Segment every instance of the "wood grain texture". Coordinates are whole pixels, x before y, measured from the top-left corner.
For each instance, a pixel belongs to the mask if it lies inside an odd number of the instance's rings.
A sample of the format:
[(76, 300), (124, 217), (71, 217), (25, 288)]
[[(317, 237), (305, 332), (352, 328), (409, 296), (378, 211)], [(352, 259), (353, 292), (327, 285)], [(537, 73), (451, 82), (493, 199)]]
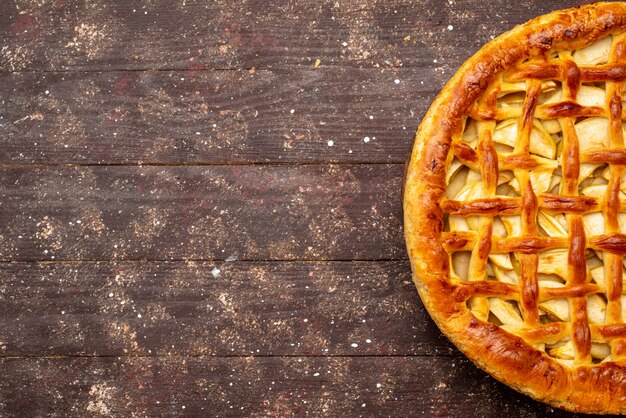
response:
[(195, 260), (201, 259), (222, 260), (233, 257), (243, 260), (317, 260), (406, 259), (402, 230), (400, 208), (400, 185), (403, 172), (401, 165), (319, 165), (305, 166), (283, 165), (230, 166), (158, 167), (5, 167), (0, 170), (0, 259), (7, 261), (30, 260)]
[(459, 355), (427, 316), (410, 281), (402, 230), (400, 188), (404, 163), (419, 120), (442, 85), (479, 46), (511, 27), (546, 12), (589, 2), (414, 0), (269, 0), (131, 0), (0, 1), (0, 375), (0, 416), (425, 416), (513, 416), (528, 417), (567, 416), (497, 383)]
[(169, 358), (96, 358), (5, 359), (0, 365), (0, 373), (13, 379), (0, 381), (0, 414), (11, 415), (68, 417), (91, 416), (256, 416), (286, 417), (291, 416), (345, 416), (349, 417), (382, 416), (426, 416), (441, 417), (466, 416), (565, 417), (573, 416), (533, 401), (498, 383), (463, 358), (453, 357), (424, 358), (418, 357), (323, 357)]
[(0, 356), (7, 356), (182, 356), (217, 355), (221, 356), (270, 355), (434, 355), (457, 353), (432, 322), (420, 303), (410, 276), (408, 262), (207, 262), (0, 263)]
[(4, 40), (0, 53), (0, 71), (36, 70), (203, 69), (314, 67), (317, 59), (324, 66), (379, 67), (456, 67), (488, 40), (515, 25), (555, 9), (575, 6), (589, 1), (562, 1), (557, 4), (543, 1), (491, 2), (480, 1), (398, 0), (385, 1), (375, 0), (344, 1), (328, 0), (316, 2), (277, 0), (270, 2), (255, 0), (230, 1), (158, 0), (144, 3), (121, 0), (92, 2), (83, 0), (57, 0), (44, 2), (2, 2), (0, 9), (0, 39)]
[(125, 72), (16, 73), (0, 76), (0, 98), (5, 98), (5, 106), (0, 106), (0, 134), (3, 143), (0, 163), (35, 164), (196, 164), (200, 163), (331, 162), (384, 162), (403, 163), (406, 159), (419, 118), (444, 81), (442, 73), (397, 70), (337, 68), (320, 70), (304, 69), (273, 71), (195, 71)]

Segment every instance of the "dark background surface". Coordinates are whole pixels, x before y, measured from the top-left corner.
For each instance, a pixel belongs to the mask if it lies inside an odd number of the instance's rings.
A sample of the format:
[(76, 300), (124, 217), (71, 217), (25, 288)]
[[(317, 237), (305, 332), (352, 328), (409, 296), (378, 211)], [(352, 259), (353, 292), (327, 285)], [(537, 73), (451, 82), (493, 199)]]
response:
[(578, 5), (582, 1), (365, 1), (3, 0), (0, 7), (0, 416), (348, 416), (507, 416), (538, 417), (567, 415), (508, 389), (472, 365), (441, 334), (425, 312), (412, 284), (403, 241), (400, 192), (403, 168), (419, 120), (448, 77), (484, 43), (513, 26), (554, 9)]

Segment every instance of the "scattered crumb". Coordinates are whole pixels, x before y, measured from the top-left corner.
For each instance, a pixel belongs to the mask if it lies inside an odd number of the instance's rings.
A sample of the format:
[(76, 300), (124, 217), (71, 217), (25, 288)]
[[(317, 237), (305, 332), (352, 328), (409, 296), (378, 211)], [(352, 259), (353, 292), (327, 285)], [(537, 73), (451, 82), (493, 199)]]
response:
[(96, 24), (81, 23), (80, 25), (74, 27), (75, 35), (72, 40), (65, 45), (67, 47), (72, 47), (78, 51), (86, 53), (87, 57), (92, 59), (96, 57), (103, 44), (103, 40), (109, 38), (110, 34), (109, 28), (105, 25), (99, 26)]
[(89, 391), (89, 401), (87, 405), (87, 411), (88, 411), (100, 414), (104, 416), (110, 416), (112, 411), (111, 412), (110, 406), (115, 396), (114, 389), (103, 383), (101, 384), (96, 384), (92, 385)]

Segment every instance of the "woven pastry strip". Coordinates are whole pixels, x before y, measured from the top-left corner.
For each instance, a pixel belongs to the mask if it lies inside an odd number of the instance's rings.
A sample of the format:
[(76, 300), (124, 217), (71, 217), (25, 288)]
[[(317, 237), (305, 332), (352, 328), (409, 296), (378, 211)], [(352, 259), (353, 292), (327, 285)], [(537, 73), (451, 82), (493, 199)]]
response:
[[(623, 322), (621, 301), (623, 270), (623, 260), (621, 254), (606, 252), (604, 262), (607, 304), (606, 322), (610, 324), (618, 324)], [(624, 149), (622, 121), (622, 95), (624, 87), (624, 80), (619, 81), (607, 81), (606, 87), (607, 105), (609, 112), (609, 136), (611, 149)], [(605, 231), (614, 234), (619, 232), (618, 215), (620, 204), (619, 196), (621, 179), (624, 169), (623, 165), (609, 164), (610, 173), (609, 182), (606, 193), (604, 209)], [(608, 64), (626, 61), (626, 46), (624, 42), (625, 36), (621, 35), (613, 42)], [(613, 359), (623, 358), (626, 353), (626, 341), (622, 338), (618, 338), (611, 341), (610, 345)]]
[[(519, 302), (524, 325), (515, 332), (531, 344), (554, 343), (570, 339), (574, 349), (574, 365), (592, 364), (591, 342), (609, 343), (613, 361), (626, 356), (626, 325), (622, 316), (622, 295), (626, 294), (623, 284), (623, 257), (626, 253), (626, 235), (620, 233), (618, 213), (626, 210), (626, 202), (620, 200), (621, 179), (626, 165), (622, 123), (626, 118), (626, 112), (621, 105), (626, 77), (626, 44), (624, 34), (613, 37), (608, 64), (578, 67), (569, 52), (562, 52), (555, 58), (539, 58), (523, 63), (506, 75), (507, 82), (524, 82), (526, 91), (522, 106), (498, 107), (498, 94), (503, 82), (503, 75), (493, 81), (481, 97), (471, 108), (468, 116), (475, 120), (478, 132), (478, 144), (475, 150), (462, 139), (462, 131), (453, 136), (452, 154), (463, 164), (482, 174), (482, 194), (480, 198), (458, 201), (445, 199), (441, 208), (450, 215), (478, 217), (477, 231), (450, 231), (442, 234), (444, 248), (450, 255), (460, 251), (470, 251), (468, 282), (451, 275), (450, 279), (458, 286), (456, 300), (466, 300), (474, 315), (483, 320), (489, 320), (489, 298), (497, 298)], [(531, 134), (535, 119), (558, 121), (563, 137), (561, 159), (562, 181), (559, 194), (536, 193), (529, 174), (536, 170), (555, 169), (560, 162), (531, 154)], [(591, 116), (608, 118), (610, 149), (594, 149), (581, 152), (575, 126), (577, 118)], [(564, 287), (541, 287), (538, 281), (539, 253), (556, 249), (567, 249), (567, 274)], [(609, 164), (609, 181), (604, 197), (579, 196), (579, 176), (582, 163)], [(514, 253), (521, 266), (521, 277), (518, 285), (487, 279), (488, 257), (492, 254)], [(507, 156), (497, 153), (493, 140), (496, 121), (517, 118), (517, 135), (513, 152)], [(539, 235), (537, 220), (539, 209), (548, 213), (566, 215), (569, 237), (544, 237)], [(554, 299), (568, 299), (570, 314), (569, 322), (540, 323), (539, 303)], [(583, 106), (576, 101), (582, 82), (606, 82), (606, 106)], [(493, 235), (494, 216), (521, 216), (521, 236), (497, 237)], [(608, 301), (604, 324), (590, 324), (587, 311), (588, 295), (603, 293)], [(499, 171), (512, 170), (520, 188), (520, 197), (498, 197), (496, 193)], [(587, 271), (586, 249), (602, 251), (605, 283), (592, 283)], [(603, 213), (605, 227), (603, 235), (585, 236), (583, 214)], [(543, 81), (561, 82), (561, 98), (558, 102), (539, 104)]]

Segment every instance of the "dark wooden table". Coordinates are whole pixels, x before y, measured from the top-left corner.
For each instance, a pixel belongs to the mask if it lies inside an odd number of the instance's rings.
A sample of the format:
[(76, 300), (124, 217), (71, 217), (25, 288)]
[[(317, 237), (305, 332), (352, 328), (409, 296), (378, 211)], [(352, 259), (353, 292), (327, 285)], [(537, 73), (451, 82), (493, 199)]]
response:
[(467, 361), (440, 333), (424, 310), (413, 287), (403, 239), (400, 193), (404, 162), (420, 118), (446, 80), (482, 44), (515, 25), (556, 8), (577, 5), (581, 1), (256, 0), (4, 0), (0, 4), (0, 416), (344, 416), (510, 416), (537, 417), (565, 415), (501, 385)]

